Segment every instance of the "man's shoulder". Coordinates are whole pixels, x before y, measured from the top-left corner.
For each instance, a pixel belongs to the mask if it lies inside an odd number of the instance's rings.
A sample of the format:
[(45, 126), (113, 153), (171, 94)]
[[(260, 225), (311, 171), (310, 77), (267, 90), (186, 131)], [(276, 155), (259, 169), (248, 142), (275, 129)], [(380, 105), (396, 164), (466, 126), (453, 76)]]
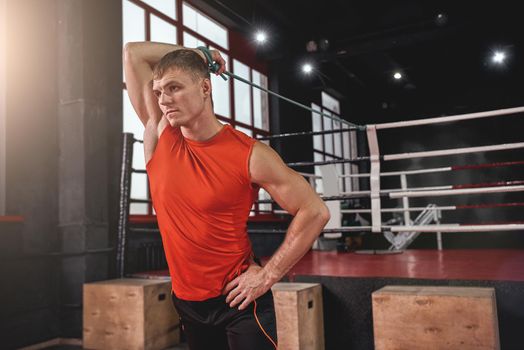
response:
[(256, 143), (256, 139), (247, 135), (243, 132), (235, 129), (231, 126), (229, 126), (230, 132), (231, 130), (232, 135), (234, 135), (236, 140), (250, 147), (255, 143)]

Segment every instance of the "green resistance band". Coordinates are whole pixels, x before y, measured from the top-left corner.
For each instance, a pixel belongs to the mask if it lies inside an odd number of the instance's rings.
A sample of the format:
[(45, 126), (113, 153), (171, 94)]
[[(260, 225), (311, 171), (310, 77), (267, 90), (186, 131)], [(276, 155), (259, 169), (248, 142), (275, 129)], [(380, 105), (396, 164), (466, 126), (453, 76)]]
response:
[[(311, 108), (305, 105), (283, 96), (249, 81), (228, 71), (226, 71), (220, 75), (226, 82), (227, 80), (226, 75), (232, 78), (236, 79), (265, 92), (305, 109), (312, 112), (326, 117), (344, 124), (357, 128), (365, 131), (366, 127), (349, 122), (345, 120), (322, 112)], [(208, 67), (211, 73), (215, 73), (220, 69), (220, 65), (217, 62), (213, 61), (210, 51), (207, 47), (200, 46), (196, 48), (201, 51), (206, 58), (208, 63)]]

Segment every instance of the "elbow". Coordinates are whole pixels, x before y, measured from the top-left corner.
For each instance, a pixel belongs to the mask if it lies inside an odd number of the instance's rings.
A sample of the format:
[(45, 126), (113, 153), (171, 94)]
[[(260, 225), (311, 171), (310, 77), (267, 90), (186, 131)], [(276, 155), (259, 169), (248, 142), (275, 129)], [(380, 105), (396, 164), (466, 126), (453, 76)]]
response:
[(133, 59), (136, 55), (137, 48), (139, 44), (138, 42), (129, 42), (124, 45), (122, 54), (124, 63), (132, 61)]
[(130, 43), (126, 43), (123, 48), (122, 55), (122, 61), (125, 68), (126, 64), (126, 63), (130, 61), (131, 51)]
[(327, 207), (323, 202), (319, 211), (319, 219), (321, 220), (323, 228), (327, 223), (328, 223), (331, 218), (331, 215), (328, 207)]
[(124, 62), (129, 61), (132, 55), (133, 47), (133, 43), (129, 42), (125, 44), (123, 48), (122, 57)]

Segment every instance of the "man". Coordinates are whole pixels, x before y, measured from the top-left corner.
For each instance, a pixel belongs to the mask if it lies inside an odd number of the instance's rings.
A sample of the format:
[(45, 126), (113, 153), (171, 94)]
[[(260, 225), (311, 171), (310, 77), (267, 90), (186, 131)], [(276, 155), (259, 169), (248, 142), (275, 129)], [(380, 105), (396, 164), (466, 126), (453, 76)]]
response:
[[(151, 192), (172, 280), (172, 298), (178, 312), (191, 349), (276, 349), (276, 331), (271, 286), (282, 278), (289, 270), (310, 248), (329, 218), (329, 212), (324, 203), (301, 176), (286, 166), (276, 152), (269, 147), (218, 121), (213, 111), (212, 90), (208, 68), (202, 52), (168, 44), (144, 42), (126, 44), (124, 51), (124, 64), (127, 89), (132, 104), (144, 126), (144, 151)], [(280, 206), (294, 216), (283, 243), (263, 268), (254, 263), (252, 250), (246, 230), (248, 215), (260, 187), (264, 188)], [(221, 67), (217, 74), (224, 72), (225, 62), (217, 51), (212, 51), (213, 58)]]

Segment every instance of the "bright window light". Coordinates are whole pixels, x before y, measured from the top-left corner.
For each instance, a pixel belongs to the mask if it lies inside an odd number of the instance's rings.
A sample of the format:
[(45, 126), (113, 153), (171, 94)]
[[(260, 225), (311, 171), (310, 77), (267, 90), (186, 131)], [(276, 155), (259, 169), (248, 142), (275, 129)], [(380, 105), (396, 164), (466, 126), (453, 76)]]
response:
[(311, 73), (313, 69), (313, 66), (311, 64), (307, 63), (305, 63), (302, 67), (302, 71), (307, 74)]

